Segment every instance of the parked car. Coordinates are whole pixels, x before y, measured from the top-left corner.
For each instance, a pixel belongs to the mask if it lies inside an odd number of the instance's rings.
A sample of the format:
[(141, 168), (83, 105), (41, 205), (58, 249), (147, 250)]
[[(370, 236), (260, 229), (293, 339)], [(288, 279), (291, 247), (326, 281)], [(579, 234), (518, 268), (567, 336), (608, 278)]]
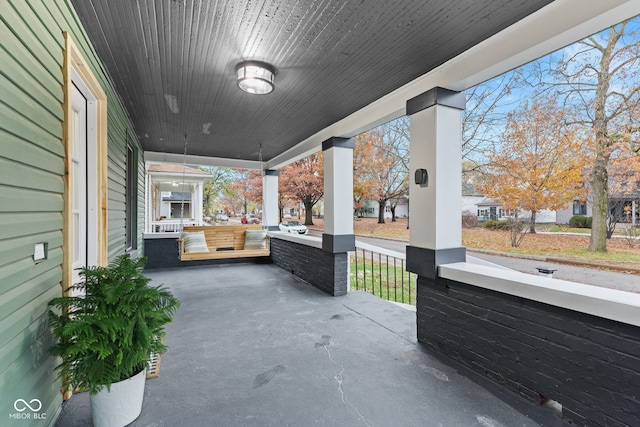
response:
[(279, 229), (284, 232), (300, 234), (308, 234), (308, 228), (304, 225), (297, 221), (287, 221), (283, 222), (279, 225)]
[(256, 217), (252, 214), (246, 214), (248, 215), (243, 215), (241, 218), (241, 223), (244, 224), (258, 224), (260, 223), (260, 219)]
[(225, 214), (220, 214), (216, 215), (216, 220), (219, 221), (228, 221), (229, 219), (229, 217)]

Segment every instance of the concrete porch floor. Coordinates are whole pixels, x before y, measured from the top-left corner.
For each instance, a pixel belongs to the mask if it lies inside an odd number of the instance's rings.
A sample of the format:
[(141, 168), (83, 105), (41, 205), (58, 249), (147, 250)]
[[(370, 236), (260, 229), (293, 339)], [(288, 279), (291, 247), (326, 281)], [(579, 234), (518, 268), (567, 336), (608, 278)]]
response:
[[(495, 427), (562, 425), (561, 419), (551, 410), (499, 389), (462, 367), (442, 362), (416, 341), (415, 313), (361, 292), (353, 292), (343, 297), (330, 297), (273, 265), (238, 264), (226, 266), (148, 271), (153, 283), (168, 286), (183, 303), (173, 322), (168, 325), (165, 341), (170, 348), (162, 358), (160, 376), (147, 381), (142, 414), (131, 426), (471, 426)], [(91, 426), (89, 399), (85, 392), (66, 401), (56, 427)]]

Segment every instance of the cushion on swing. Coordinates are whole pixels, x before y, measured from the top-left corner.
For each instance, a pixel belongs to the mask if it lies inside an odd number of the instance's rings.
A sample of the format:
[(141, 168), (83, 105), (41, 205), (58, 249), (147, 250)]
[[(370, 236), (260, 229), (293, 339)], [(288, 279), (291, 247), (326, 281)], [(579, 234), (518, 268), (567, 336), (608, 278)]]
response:
[(196, 232), (182, 232), (181, 237), (184, 242), (184, 252), (186, 253), (209, 252), (204, 233), (203, 231), (198, 231)]
[(246, 230), (244, 246), (244, 250), (251, 249), (266, 249), (266, 237), (267, 233), (266, 230)]

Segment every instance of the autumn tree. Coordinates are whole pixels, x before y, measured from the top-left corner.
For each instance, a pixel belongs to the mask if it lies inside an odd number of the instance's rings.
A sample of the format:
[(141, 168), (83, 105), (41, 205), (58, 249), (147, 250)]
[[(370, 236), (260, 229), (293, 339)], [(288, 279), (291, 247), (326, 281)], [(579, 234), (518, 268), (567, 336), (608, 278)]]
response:
[(542, 82), (543, 89), (553, 91), (563, 98), (562, 102), (565, 106), (578, 107), (582, 116), (577, 122), (587, 127), (592, 132), (595, 143), (593, 164), (589, 167), (593, 215), (589, 251), (606, 251), (607, 224), (609, 209), (609, 167), (612, 154), (619, 143), (632, 144), (637, 141), (638, 127), (638, 104), (640, 97), (640, 39), (636, 31), (632, 31), (628, 20), (603, 32), (584, 39), (562, 52), (563, 57), (558, 61), (552, 56), (549, 62), (541, 64), (541, 75), (546, 75), (552, 70), (555, 80), (548, 82)]
[(389, 201), (396, 199), (408, 192), (408, 151), (409, 147), (407, 134), (408, 130), (408, 122), (405, 117), (400, 120), (392, 122), (365, 133), (355, 136), (357, 151), (365, 154), (356, 156), (358, 163), (354, 161), (355, 173), (354, 180), (355, 184), (354, 197), (366, 194), (367, 197), (377, 201), (379, 206), (378, 223), (385, 224), (384, 214), (385, 208)]
[(211, 217), (214, 210), (216, 210), (216, 204), (222, 196), (226, 194), (228, 187), (233, 182), (233, 173), (231, 169), (222, 167), (201, 166), (200, 169), (213, 176), (204, 184), (203, 193), (203, 201), (204, 215)]
[(402, 116), (381, 126), (384, 132), (384, 138), (396, 160), (394, 166), (398, 173), (398, 177), (402, 182), (402, 186), (396, 196), (390, 198), (388, 201), (391, 213), (391, 221), (396, 222), (396, 209), (399, 202), (402, 198), (408, 195), (409, 187), (409, 183), (408, 179), (409, 173), (409, 155), (410, 147), (409, 116)]
[(466, 90), (466, 106), (462, 116), (462, 162), (463, 181), (468, 183), (474, 180), (486, 164), (485, 152), (493, 147), (506, 121), (508, 112), (515, 98), (514, 93), (528, 85), (528, 72), (525, 66), (506, 73), (498, 77), (482, 83)]
[[(282, 222), (284, 214), (285, 207), (289, 206), (293, 203), (297, 203), (297, 199), (293, 199), (291, 195), (285, 194), (278, 190), (278, 209), (279, 221)], [(300, 210), (298, 210), (298, 218), (300, 218)]]
[(239, 200), (245, 214), (249, 212), (249, 208), (250, 204), (255, 205), (261, 202), (262, 196), (262, 185), (261, 172), (257, 170), (235, 170), (235, 179), (233, 183), (228, 186), (229, 190), (229, 194)]
[(354, 167), (353, 174), (353, 186), (354, 208), (354, 215), (360, 209), (364, 208), (367, 200), (373, 199), (374, 195), (372, 184), (369, 178), (373, 173), (372, 169), (374, 166), (374, 151), (372, 139), (357, 137), (355, 139), (355, 146), (353, 156), (353, 163)]
[(290, 197), (303, 203), (305, 208), (305, 225), (313, 225), (312, 210), (315, 205), (321, 200), (324, 194), (323, 165), (323, 157), (321, 152), (313, 154), (286, 166), (281, 169), (278, 182), (279, 186), (279, 191), (283, 197)]
[(236, 196), (232, 191), (227, 191), (219, 200), (218, 204), (223, 211), (234, 215), (241, 210), (242, 206), (242, 201), (238, 198)]
[(545, 208), (553, 210), (563, 207), (579, 193), (581, 185), (583, 159), (581, 155), (581, 141), (571, 129), (564, 124), (566, 120), (563, 109), (556, 106), (554, 100), (546, 100), (526, 104), (509, 114), (501, 146), (490, 151), (488, 158), (490, 168), (482, 183), (477, 187), (508, 210), (531, 212), (530, 232), (535, 234), (535, 224), (536, 214)]

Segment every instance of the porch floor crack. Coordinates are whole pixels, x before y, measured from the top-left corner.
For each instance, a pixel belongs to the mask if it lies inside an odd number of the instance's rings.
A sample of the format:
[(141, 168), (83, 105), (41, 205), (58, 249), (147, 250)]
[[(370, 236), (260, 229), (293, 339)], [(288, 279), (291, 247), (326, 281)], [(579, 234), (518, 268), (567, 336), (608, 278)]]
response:
[(327, 354), (329, 361), (337, 367), (339, 368), (339, 371), (334, 377), (337, 383), (341, 398), (342, 403), (352, 408), (356, 413), (361, 420), (369, 427), (371, 427), (371, 425), (360, 411), (358, 407), (347, 399), (344, 388), (344, 375), (345, 367), (341, 364), (334, 360), (326, 342), (326, 340), (320, 341), (316, 339), (313, 335), (308, 332), (304, 326), (303, 327), (308, 335), (316, 342), (316, 346), (322, 347)]

